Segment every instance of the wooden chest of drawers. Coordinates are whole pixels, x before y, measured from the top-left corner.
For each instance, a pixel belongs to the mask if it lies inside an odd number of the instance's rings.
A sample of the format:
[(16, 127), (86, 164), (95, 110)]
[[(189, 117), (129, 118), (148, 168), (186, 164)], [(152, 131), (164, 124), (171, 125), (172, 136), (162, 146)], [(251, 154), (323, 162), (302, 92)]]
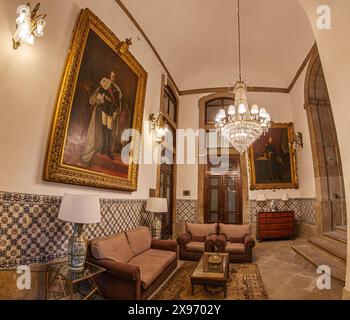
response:
[(257, 238), (259, 242), (265, 239), (274, 239), (291, 238), (295, 238), (295, 216), (294, 212), (289, 211), (287, 212), (262, 212), (258, 213), (257, 222)]

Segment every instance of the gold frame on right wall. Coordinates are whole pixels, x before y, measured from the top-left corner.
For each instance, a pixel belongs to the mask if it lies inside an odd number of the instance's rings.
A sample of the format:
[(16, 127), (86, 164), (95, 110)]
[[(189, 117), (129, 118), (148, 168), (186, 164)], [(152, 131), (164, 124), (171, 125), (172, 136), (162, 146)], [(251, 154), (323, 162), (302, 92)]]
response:
[[(297, 166), (296, 151), (293, 144), (295, 134), (294, 133), (294, 127), (293, 123), (273, 123), (268, 133), (264, 136), (257, 140), (249, 149), (249, 153), (248, 157), (249, 161), (250, 185), (250, 190), (282, 189), (297, 189), (299, 188), (297, 172)], [(290, 181), (282, 182), (261, 182), (257, 181), (256, 162), (255, 164), (256, 158), (255, 149), (261, 142), (266, 140), (270, 136), (273, 129), (287, 129), (288, 143), (290, 166), (289, 165), (290, 175)], [(264, 155), (265, 158), (261, 158), (261, 160), (268, 160), (268, 155)], [(281, 162), (281, 159), (277, 160)]]

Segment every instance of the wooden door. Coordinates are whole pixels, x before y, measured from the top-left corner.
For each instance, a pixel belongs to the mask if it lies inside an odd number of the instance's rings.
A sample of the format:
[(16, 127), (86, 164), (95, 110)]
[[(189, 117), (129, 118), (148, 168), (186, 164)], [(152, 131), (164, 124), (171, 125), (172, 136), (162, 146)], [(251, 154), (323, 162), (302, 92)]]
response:
[(242, 224), (242, 196), (240, 170), (240, 161), (238, 156), (229, 155), (229, 163), (228, 167), (221, 168), (220, 166), (214, 165), (208, 162), (205, 185), (205, 223), (211, 223), (218, 222), (230, 224)]
[(160, 198), (166, 198), (168, 203), (168, 211), (166, 215), (163, 215), (162, 224), (162, 232), (163, 238), (171, 238), (172, 233), (173, 213), (173, 198), (174, 186), (173, 188), (174, 172), (173, 165), (162, 164), (160, 168)]

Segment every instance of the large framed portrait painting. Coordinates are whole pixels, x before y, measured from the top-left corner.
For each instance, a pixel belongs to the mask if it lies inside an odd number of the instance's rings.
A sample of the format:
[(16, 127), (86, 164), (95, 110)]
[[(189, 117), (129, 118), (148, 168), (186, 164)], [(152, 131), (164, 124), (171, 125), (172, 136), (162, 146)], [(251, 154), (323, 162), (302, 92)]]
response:
[[(44, 176), (46, 180), (85, 186), (118, 190), (131, 191), (137, 190), (137, 182), (138, 172), (137, 157), (139, 153), (139, 143), (136, 132), (142, 133), (142, 126), (147, 73), (128, 50), (117, 50), (122, 42), (88, 9), (84, 9), (81, 13), (74, 34), (62, 82), (52, 126), (48, 149)], [(127, 135), (125, 130), (130, 130)], [(125, 160), (125, 149), (127, 156)]]
[(276, 124), (274, 123), (267, 134), (261, 137), (250, 147), (249, 152), (250, 186), (252, 190), (263, 189), (298, 189), (298, 183), (296, 163), (296, 153), (293, 146), (294, 136), (294, 129), (292, 123), (284, 124)]

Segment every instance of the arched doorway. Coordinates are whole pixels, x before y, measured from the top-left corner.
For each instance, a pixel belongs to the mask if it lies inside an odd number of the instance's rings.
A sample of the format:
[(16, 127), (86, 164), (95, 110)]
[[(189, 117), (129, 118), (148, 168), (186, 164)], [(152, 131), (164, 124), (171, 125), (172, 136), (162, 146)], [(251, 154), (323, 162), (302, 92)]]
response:
[[(203, 155), (199, 152), (199, 158), (209, 156), (213, 150), (220, 157), (225, 156), (232, 161), (239, 164), (239, 179), (232, 179), (232, 175), (237, 175), (237, 170), (228, 174), (228, 177), (217, 173), (211, 174), (210, 165), (205, 164), (199, 163), (198, 168), (198, 222), (211, 222), (210, 213), (215, 216), (218, 212), (208, 212), (208, 206), (205, 204), (208, 199), (208, 190), (213, 189), (215, 194), (216, 186), (208, 186), (208, 181), (214, 181), (214, 185), (217, 179), (216, 175), (222, 176), (222, 192), (217, 192), (218, 197), (221, 199), (218, 203), (225, 204), (225, 199), (231, 203), (237, 203), (241, 214), (240, 219), (236, 219), (239, 215), (229, 206), (222, 205), (220, 206), (224, 213), (224, 220), (218, 221), (232, 223), (249, 223), (248, 179), (247, 165), (245, 156), (239, 155), (233, 148), (212, 150), (209, 147)], [(204, 97), (199, 100), (199, 128), (207, 131), (215, 129), (214, 121), (213, 124), (208, 117), (216, 107), (216, 102), (222, 100), (222, 104), (232, 103), (235, 97), (233, 93), (227, 92), (219, 92)], [(232, 181), (239, 182), (239, 192), (229, 192), (237, 187), (229, 185)], [(232, 200), (233, 195), (239, 195), (239, 199)], [(207, 107), (214, 109), (208, 112)]]
[(306, 76), (305, 85), (305, 108), (309, 126), (315, 176), (317, 202), (316, 207), (316, 229), (319, 234), (323, 232), (332, 231), (334, 227), (346, 225), (346, 205), (342, 167), (336, 130), (332, 110), (325, 79), (317, 46), (315, 46), (309, 64)]

